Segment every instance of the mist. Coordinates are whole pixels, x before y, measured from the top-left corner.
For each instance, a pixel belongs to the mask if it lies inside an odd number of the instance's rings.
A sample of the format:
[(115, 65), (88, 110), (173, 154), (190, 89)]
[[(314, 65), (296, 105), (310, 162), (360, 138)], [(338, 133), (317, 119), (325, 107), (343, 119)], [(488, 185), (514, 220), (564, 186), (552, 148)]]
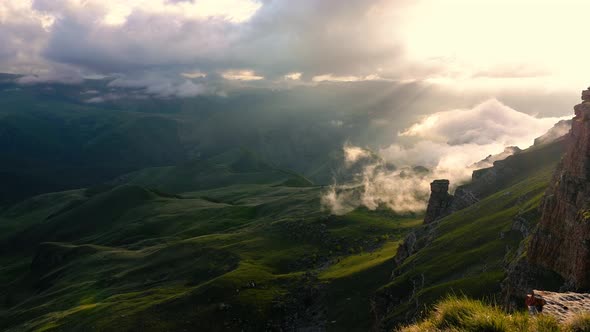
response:
[(440, 112), (426, 116), (405, 130), (397, 133), (398, 139), (411, 138), (415, 141), (408, 143), (395, 143), (377, 151), (378, 158), (371, 158), (374, 154), (367, 149), (347, 144), (343, 146), (344, 158), (343, 167), (350, 170), (361, 165), (361, 171), (354, 174), (354, 180), (350, 183), (333, 183), (323, 195), (322, 202), (324, 207), (337, 215), (344, 214), (362, 206), (372, 210), (382, 206), (401, 214), (424, 212), (430, 192), (430, 182), (436, 179), (448, 179), (451, 183), (451, 192), (460, 185), (470, 181), (473, 170), (492, 166), (493, 157), (486, 159), (486, 157), (501, 154), (504, 158), (514, 151), (505, 147), (517, 146), (522, 149), (530, 147), (537, 138), (550, 131), (551, 135), (545, 142), (558, 137), (565, 133), (561, 126), (553, 127), (556, 123), (567, 118), (553, 117), (538, 117), (519, 112), (495, 99), (490, 99), (468, 109), (458, 109)]

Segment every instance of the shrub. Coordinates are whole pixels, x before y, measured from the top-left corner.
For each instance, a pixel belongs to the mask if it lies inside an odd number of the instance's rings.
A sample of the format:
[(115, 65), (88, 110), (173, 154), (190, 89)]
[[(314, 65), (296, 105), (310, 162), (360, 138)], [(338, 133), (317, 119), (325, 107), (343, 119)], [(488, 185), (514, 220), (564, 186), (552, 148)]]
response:
[(534, 320), (534, 328), (529, 328), (530, 331), (547, 332), (557, 332), (562, 331), (558, 322), (554, 317), (544, 314), (536, 316)]

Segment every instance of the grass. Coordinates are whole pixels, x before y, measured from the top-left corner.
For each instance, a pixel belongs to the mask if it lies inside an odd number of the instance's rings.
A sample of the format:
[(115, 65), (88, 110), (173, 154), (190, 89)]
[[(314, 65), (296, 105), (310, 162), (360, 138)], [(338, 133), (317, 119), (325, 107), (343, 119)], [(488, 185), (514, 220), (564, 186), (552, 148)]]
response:
[(542, 314), (532, 317), (524, 312), (519, 312), (510, 314), (505, 312), (494, 304), (488, 304), (483, 302), (462, 297), (450, 296), (436, 304), (435, 308), (422, 322), (400, 328), (397, 332), (452, 331), (497, 332), (561, 332), (588, 331), (590, 326), (590, 318), (587, 313), (576, 316), (571, 322), (560, 323), (552, 316)]
[(370, 324), (369, 297), (389, 279), (392, 258), (400, 240), (421, 221), (416, 216), (397, 216), (384, 211), (357, 210), (346, 216), (330, 217), (319, 208), (320, 188), (278, 185), (274, 180), (266, 184), (244, 183), (171, 195), (134, 184), (75, 191), (34, 198), (0, 213), (0, 218), (7, 219), (5, 239), (0, 239), (2, 274), (0, 281), (0, 329), (11, 331), (57, 331), (82, 329), (107, 330), (114, 325), (123, 330), (140, 328), (146, 331), (193, 329), (197, 322), (203, 330), (245, 327), (255, 330), (284, 326), (286, 317), (295, 312), (306, 318), (306, 306), (331, 308), (321, 315), (335, 322), (332, 327), (344, 327), (355, 317), (354, 326), (365, 330)]
[(520, 215), (528, 216), (531, 223), (536, 222), (536, 209), (540, 203), (553, 171), (553, 165), (549, 165), (531, 174), (527, 178), (504, 189), (463, 210), (457, 212), (441, 220), (432, 232), (435, 236), (431, 243), (416, 254), (407, 259), (397, 271), (397, 277), (380, 289), (379, 293), (386, 297), (395, 297), (405, 300), (388, 313), (385, 319), (385, 325), (394, 326), (400, 318), (416, 315), (425, 307), (429, 307), (448, 294), (463, 294), (476, 298), (492, 298), (500, 293), (500, 284), (504, 277), (504, 268), (507, 257), (513, 257), (523, 237), (520, 233), (511, 229), (513, 219)]
[(342, 259), (337, 263), (330, 266), (319, 274), (319, 279), (335, 279), (347, 277), (381, 264), (391, 259), (395, 254), (399, 245), (399, 241), (391, 241), (386, 243), (379, 249), (372, 252), (362, 253), (346, 257)]
[[(478, 203), (443, 219), (434, 229), (432, 242), (401, 265), (392, 281), (393, 258), (401, 241), (411, 231), (421, 226), (421, 216), (412, 215), (400, 216), (388, 211), (359, 209), (343, 216), (330, 216), (320, 208), (321, 189), (295, 174), (268, 166), (250, 154), (237, 151), (218, 160), (150, 169), (132, 174), (128, 179), (132, 184), (114, 185), (40, 196), (0, 211), (0, 329), (9, 331), (119, 330), (161, 331), (166, 330), (285, 330), (301, 328), (324, 328), (337, 331), (366, 331), (375, 326), (375, 300), (385, 295), (402, 299), (387, 315), (390, 320), (402, 319), (432, 305), (450, 293), (465, 294), (475, 298), (492, 298), (498, 291), (506, 258), (514, 256), (522, 237), (510, 227), (515, 216), (527, 216), (534, 223), (535, 212), (549, 180), (553, 165), (538, 163), (531, 172), (514, 180)], [(495, 319), (501, 312), (471, 303), (440, 305), (441, 314), (420, 324), (428, 330), (478, 329), (500, 331), (505, 328), (553, 323), (542, 319), (531, 323), (524, 314), (506, 322)]]
[(585, 332), (590, 331), (590, 313), (582, 313), (575, 316), (571, 319), (565, 323), (565, 331), (570, 332)]

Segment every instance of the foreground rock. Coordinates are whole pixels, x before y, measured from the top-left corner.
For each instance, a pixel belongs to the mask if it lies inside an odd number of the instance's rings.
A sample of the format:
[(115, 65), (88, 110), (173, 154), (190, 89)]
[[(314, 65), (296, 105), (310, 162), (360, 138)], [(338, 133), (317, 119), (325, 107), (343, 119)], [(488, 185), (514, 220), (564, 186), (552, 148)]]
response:
[(549, 315), (554, 317), (561, 323), (567, 322), (577, 315), (583, 313), (590, 313), (590, 294), (578, 293), (571, 292), (561, 293), (547, 291), (535, 290), (535, 294), (545, 299), (547, 303), (544, 307), (543, 314)]

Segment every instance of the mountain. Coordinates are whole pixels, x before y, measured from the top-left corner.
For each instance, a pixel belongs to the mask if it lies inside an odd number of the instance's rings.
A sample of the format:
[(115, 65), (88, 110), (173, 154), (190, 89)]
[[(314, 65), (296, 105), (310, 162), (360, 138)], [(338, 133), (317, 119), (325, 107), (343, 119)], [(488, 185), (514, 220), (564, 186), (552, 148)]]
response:
[(570, 131), (572, 124), (572, 120), (571, 119), (567, 120), (562, 120), (557, 123), (545, 134), (535, 139), (534, 145), (537, 145), (549, 143), (564, 136)]
[[(499, 293), (507, 259), (514, 256), (523, 236), (520, 224), (532, 225), (537, 219), (536, 209), (563, 148), (563, 140), (520, 152), (486, 171), (479, 171), (471, 183), (461, 188), (476, 195), (478, 202), (420, 227), (421, 216), (398, 216), (386, 210), (369, 211), (361, 208), (343, 216), (333, 216), (319, 208), (322, 189), (293, 172), (275, 168), (251, 151), (239, 149), (205, 160), (188, 162), (178, 166), (150, 168), (130, 173), (104, 185), (37, 196), (5, 208), (0, 213), (0, 258), (3, 263), (0, 281), (0, 328), (9, 331), (107, 329), (154, 331), (192, 329), (195, 325), (205, 330), (316, 329), (355, 330), (392, 326), (414, 315), (417, 309), (456, 289), (474, 297)], [(403, 241), (407, 244), (411, 234), (424, 244), (400, 262), (398, 248)], [(487, 188), (483, 183), (494, 177), (506, 177)]]
[(542, 216), (538, 228), (533, 236), (527, 253), (530, 262), (559, 273), (571, 288), (577, 290), (590, 290), (590, 226), (588, 222), (590, 218), (590, 154), (590, 123), (590, 89), (582, 93), (583, 102), (575, 107), (575, 116), (572, 121), (570, 143), (564, 157), (555, 173), (542, 208)]
[(545, 195), (541, 208), (539, 225), (529, 236), (527, 245), (522, 247), (520, 259), (511, 264), (504, 291), (507, 302), (512, 304), (520, 299), (522, 290), (534, 288), (555, 291), (571, 290), (580, 291), (588, 291), (590, 287), (590, 279), (588, 273), (589, 250), (587, 244), (590, 239), (587, 214), (590, 197), (588, 193), (588, 167), (590, 159), (587, 153), (590, 142), (590, 127), (588, 123), (590, 112), (590, 91), (586, 90), (582, 92), (582, 103), (574, 107), (575, 114), (568, 137), (568, 146), (564, 156), (553, 175), (551, 183)]
[[(587, 295), (568, 291), (588, 292), (590, 283), (588, 276), (590, 229), (587, 222), (589, 198), (588, 182), (590, 159), (588, 155), (590, 140), (590, 89), (582, 92), (582, 103), (574, 107), (575, 117), (570, 121), (561, 121), (530, 148), (495, 163), (493, 167), (474, 172), (472, 182), (457, 189), (454, 195), (447, 194), (448, 182), (441, 180), (433, 182), (428, 214), (423, 226), (409, 233), (397, 252), (392, 280), (377, 292), (375, 313), (381, 318), (377, 321), (379, 327), (389, 327), (421, 317), (426, 319), (421, 323), (408, 327), (403, 331), (434, 330), (448, 328), (482, 330), (532, 330), (577, 331), (587, 330), (588, 320)], [(517, 323), (528, 319), (519, 312), (526, 293), (533, 289), (547, 300), (547, 318), (537, 322)], [(499, 309), (465, 299), (449, 298), (435, 305), (445, 294), (454, 293), (501, 304), (504, 309), (517, 312), (514, 316)], [(556, 140), (556, 132), (567, 134)], [(452, 315), (462, 311), (461, 317)]]
[(448, 181), (433, 181), (431, 197), (423, 225), (413, 231), (405, 238), (396, 255), (391, 280), (376, 292), (374, 311), (376, 328), (388, 330), (402, 323), (411, 321), (448, 294), (460, 294), (476, 298), (500, 297), (502, 284), (507, 274), (507, 266), (520, 255), (520, 245), (538, 222), (540, 216), (538, 210), (544, 193), (550, 183), (550, 177), (564, 152), (568, 140), (561, 139), (549, 144), (534, 146), (495, 163), (493, 167), (475, 171), (471, 182), (456, 189), (454, 195), (447, 194)]
[[(585, 102), (577, 107), (571, 136), (555, 137), (563, 124), (528, 149), (488, 157), (469, 182), (449, 192), (452, 184), (442, 178), (434, 182), (426, 214), (397, 214), (385, 208), (358, 208), (342, 216), (333, 215), (320, 204), (331, 176), (340, 181), (357, 178), (366, 165), (378, 161), (384, 172), (396, 169), (365, 149), (366, 159), (345, 170), (340, 166), (347, 156), (342, 147), (352, 129), (342, 124), (369, 119), (352, 117), (351, 99), (338, 100), (342, 109), (313, 112), (280, 108), (284, 99), (317, 96), (310, 90), (264, 95), (276, 103), (262, 107), (253, 95), (228, 97), (206, 96), (184, 99), (132, 99), (131, 95), (100, 104), (88, 102), (78, 88), (63, 85), (15, 86), (9, 76), (2, 87), (0, 115), (0, 144), (5, 151), (0, 172), (3, 182), (0, 212), (0, 330), (21, 331), (121, 330), (125, 331), (322, 330), (348, 331), (389, 330), (428, 314), (432, 305), (452, 293), (517, 303), (527, 287), (539, 284), (545, 289), (584, 288), (585, 270), (576, 268), (585, 258), (585, 231), (586, 194), (587, 136)], [(111, 89), (101, 80), (82, 83), (83, 88), (105, 94)], [(417, 167), (403, 176), (430, 171)]]

